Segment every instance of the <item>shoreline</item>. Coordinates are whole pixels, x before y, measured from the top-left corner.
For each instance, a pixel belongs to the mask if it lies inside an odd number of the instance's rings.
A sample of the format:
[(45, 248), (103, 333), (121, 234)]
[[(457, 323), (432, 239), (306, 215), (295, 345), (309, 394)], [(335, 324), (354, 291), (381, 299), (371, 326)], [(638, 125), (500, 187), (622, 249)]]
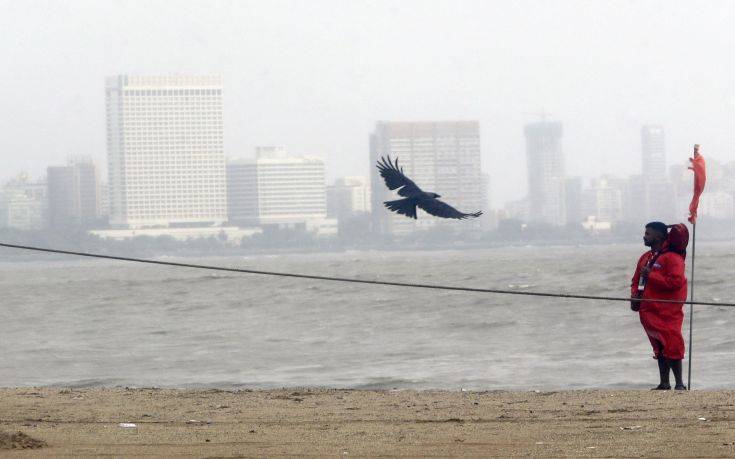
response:
[[(142, 250), (126, 255), (138, 258), (148, 258), (152, 259), (164, 257), (181, 258), (183, 259), (274, 256), (294, 255), (333, 254), (356, 252), (398, 253), (456, 251), (538, 248), (598, 247), (617, 246), (641, 246), (639, 238), (611, 238), (607, 239), (591, 239), (567, 240), (563, 239), (466, 242), (459, 243), (403, 245), (399, 243), (352, 246), (309, 246), (281, 248), (265, 247), (257, 247), (246, 249), (235, 247), (204, 250), (190, 249), (178, 249), (174, 251), (167, 251), (151, 249)], [(82, 259), (86, 257), (60, 254), (50, 254), (19, 249), (0, 247), (0, 251), (5, 251), (8, 262), (68, 260)], [(101, 249), (75, 245), (64, 250), (88, 252), (118, 256), (123, 255), (106, 247)], [(734, 243), (733, 237), (719, 237), (717, 238), (702, 238), (701, 244)], [(32, 246), (39, 244), (27, 243)], [(41, 243), (40, 247), (47, 247)]]
[(94, 388), (81, 389), (21, 387), (0, 389), (0, 431), (6, 435), (20, 432), (47, 445), (38, 449), (0, 449), (0, 455), (24, 457), (115, 455), (119, 457), (192, 455), (200, 457), (265, 456), (466, 456), (537, 457), (684, 456), (735, 457), (735, 391), (654, 392), (646, 390), (507, 391), (474, 392), (470, 391), (360, 390), (337, 389), (217, 390)]

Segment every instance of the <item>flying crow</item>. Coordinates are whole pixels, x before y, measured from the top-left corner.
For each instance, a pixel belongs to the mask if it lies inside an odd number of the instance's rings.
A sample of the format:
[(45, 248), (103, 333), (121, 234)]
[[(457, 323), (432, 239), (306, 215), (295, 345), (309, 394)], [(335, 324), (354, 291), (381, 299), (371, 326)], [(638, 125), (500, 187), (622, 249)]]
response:
[(398, 193), (403, 199), (383, 202), (385, 206), (392, 211), (416, 219), (417, 217), (416, 210), (417, 206), (431, 215), (444, 218), (463, 219), (482, 215), (481, 211), (473, 213), (464, 213), (437, 199), (442, 197), (435, 193), (422, 191), (413, 181), (403, 174), (403, 169), (398, 164), (398, 158), (392, 163), (389, 155), (386, 161), (382, 156), (377, 166), (387, 186), (391, 190), (398, 189)]

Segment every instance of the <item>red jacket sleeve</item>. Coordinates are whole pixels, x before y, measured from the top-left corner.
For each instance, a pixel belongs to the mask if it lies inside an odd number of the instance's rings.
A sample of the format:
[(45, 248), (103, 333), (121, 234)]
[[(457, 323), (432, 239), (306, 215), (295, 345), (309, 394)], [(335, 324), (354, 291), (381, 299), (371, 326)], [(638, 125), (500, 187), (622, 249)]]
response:
[(639, 259), (631, 283), (631, 298), (636, 297), (638, 290), (638, 284), (640, 277), (640, 273), (642, 266), (644, 258), (647, 254), (645, 252)]
[(674, 291), (683, 287), (686, 283), (684, 260), (679, 254), (669, 253), (658, 258), (657, 263), (662, 265), (660, 269), (651, 271), (648, 277), (648, 284), (657, 289)]

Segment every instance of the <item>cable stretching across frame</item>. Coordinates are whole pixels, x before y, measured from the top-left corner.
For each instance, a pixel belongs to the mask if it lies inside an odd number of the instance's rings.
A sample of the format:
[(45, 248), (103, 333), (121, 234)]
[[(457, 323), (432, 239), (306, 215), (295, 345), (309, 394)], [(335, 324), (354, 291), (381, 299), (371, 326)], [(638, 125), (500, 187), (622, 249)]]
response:
[[(481, 293), (529, 296), (557, 298), (614, 301), (630, 301), (634, 298), (626, 297), (616, 297), (573, 294), (542, 292), (536, 292), (478, 288), (429, 284), (394, 282), (325, 276), (246, 269), (196, 264), (162, 261), (73, 251), (0, 243), (1, 247), (95, 258), (159, 265), (221, 271), (260, 275), (274, 276), (317, 280), (403, 287)], [(735, 307), (735, 303), (724, 302), (682, 301), (655, 299), (636, 299), (636, 301), (652, 301), (662, 303), (683, 303), (693, 305)]]

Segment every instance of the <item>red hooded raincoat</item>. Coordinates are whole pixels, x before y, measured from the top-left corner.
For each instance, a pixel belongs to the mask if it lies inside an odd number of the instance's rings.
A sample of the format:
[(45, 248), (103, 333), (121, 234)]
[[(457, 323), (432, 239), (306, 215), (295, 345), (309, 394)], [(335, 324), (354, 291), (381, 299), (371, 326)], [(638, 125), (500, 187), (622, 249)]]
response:
[[(681, 301), (683, 303), (666, 303), (651, 301), (641, 301), (639, 310), (640, 320), (652, 345), (655, 359), (662, 355), (667, 359), (678, 360), (683, 359), (685, 350), (682, 328), (684, 315), (683, 304), (687, 297), (687, 279), (685, 275), (685, 267), (684, 258), (678, 253), (664, 251), (655, 261), (649, 275), (642, 298), (647, 299), (660, 299)], [(655, 254), (651, 251), (644, 253), (640, 258), (632, 282), (631, 297), (636, 296), (641, 270)]]

